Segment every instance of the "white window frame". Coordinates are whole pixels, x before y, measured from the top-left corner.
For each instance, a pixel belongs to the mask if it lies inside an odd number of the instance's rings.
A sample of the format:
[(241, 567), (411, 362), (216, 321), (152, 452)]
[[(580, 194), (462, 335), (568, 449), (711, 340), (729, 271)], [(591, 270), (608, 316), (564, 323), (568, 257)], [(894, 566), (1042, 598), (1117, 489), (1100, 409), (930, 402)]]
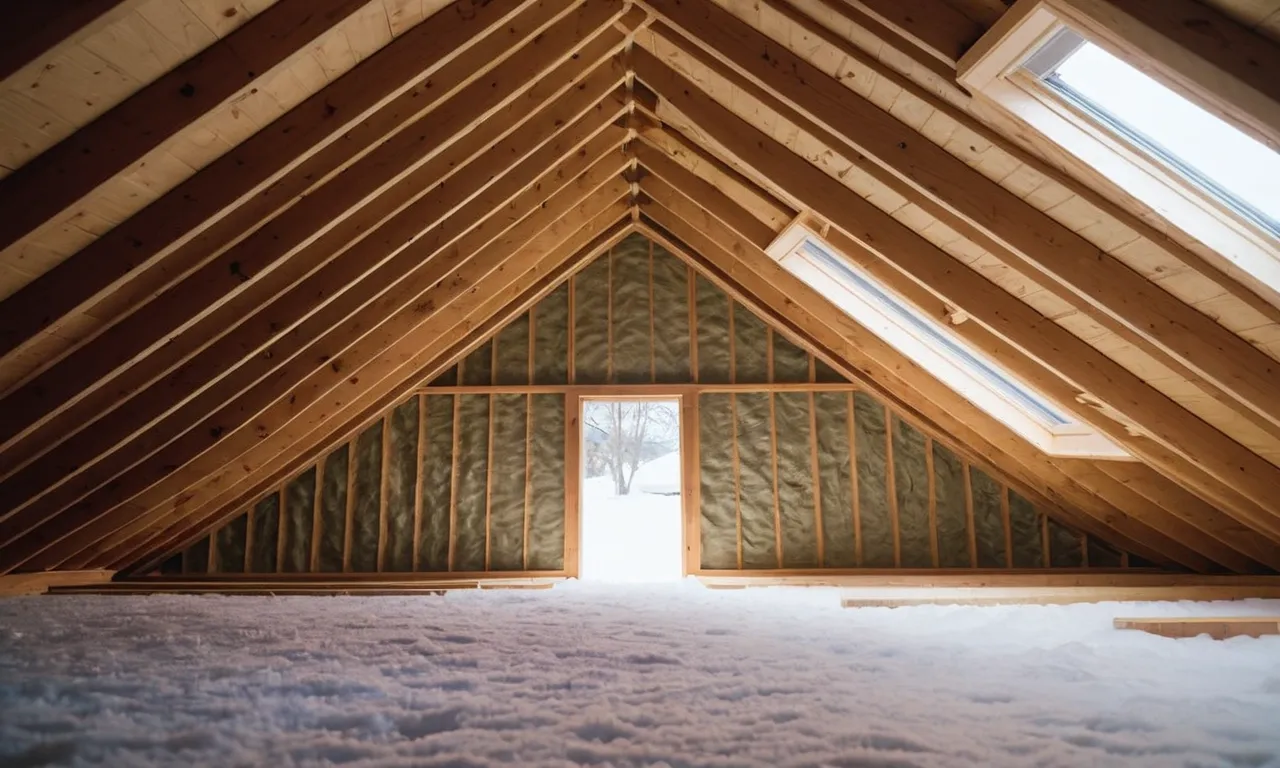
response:
[(1007, 113), (1071, 155), (1226, 260), (1225, 271), (1234, 278), (1260, 283), (1280, 295), (1280, 239), (1208, 190), (1067, 99), (1023, 67), (1026, 62), (1065, 28), (1124, 60), (1128, 60), (1111, 35), (1094, 34), (1061, 0), (1019, 0), (1006, 17), (963, 57), (958, 68), (958, 81), (980, 99)]
[(1132, 460), (1132, 456), (1063, 407), (1029, 387), (950, 330), (948, 326), (926, 314), (859, 267), (798, 218), (766, 249), (771, 257), (859, 323), (943, 383), (1050, 456), (1112, 460)]

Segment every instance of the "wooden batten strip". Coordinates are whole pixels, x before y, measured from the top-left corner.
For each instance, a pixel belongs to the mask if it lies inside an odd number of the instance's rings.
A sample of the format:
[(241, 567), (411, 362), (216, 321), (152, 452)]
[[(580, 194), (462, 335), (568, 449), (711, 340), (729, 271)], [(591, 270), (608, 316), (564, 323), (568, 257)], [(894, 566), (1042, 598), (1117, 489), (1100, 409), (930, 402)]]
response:
[(687, 281), (690, 345), (690, 371), (691, 381), (699, 383), (698, 339), (697, 328), (697, 309), (696, 272), (692, 266), (687, 265)]
[(378, 572), (382, 572), (385, 567), (386, 548), (389, 527), (387, 512), (390, 474), (389, 476), (390, 453), (391, 410), (382, 417), (380, 475), (379, 482), (379, 536), (377, 546), (377, 553), (376, 566)]
[(740, 465), (738, 443), (737, 394), (730, 394), (731, 430), (731, 461), (734, 492), (736, 543), (736, 557), (738, 570), (743, 568), (743, 534), (741, 500)]
[(937, 502), (933, 450), (933, 437), (925, 436), (925, 461), (927, 480), (928, 508), (928, 519), (930, 542), (931, 563), (934, 568), (940, 568), (940, 557), (938, 535)]
[(1005, 544), (1005, 551), (1006, 567), (1013, 568), (1013, 548), (1009, 492), (1009, 487), (1002, 484), (1000, 494), (1000, 505)]
[(578, 577), (580, 573), (580, 533), (582, 464), (581, 447), (581, 429), (582, 399), (575, 394), (569, 393), (565, 397), (565, 504), (564, 569), (571, 577)]
[[(532, 488), (531, 478), (532, 466), (532, 443), (534, 400), (532, 393), (525, 396), (526, 403), (525, 446), (525, 468), (522, 519), (522, 569), (528, 570), (528, 549)], [(536, 380), (535, 354), (536, 350), (536, 327), (537, 303), (529, 309), (527, 369), (527, 383), (532, 386)]]
[(576, 328), (576, 276), (571, 276), (568, 281), (567, 351), (567, 382), (572, 385), (576, 383), (576, 346), (575, 342)]
[(772, 325), (766, 325), (766, 377), (768, 383), (773, 384), (775, 380), (774, 367), (774, 331)]
[(1048, 568), (1052, 566), (1050, 546), (1051, 544), (1048, 522), (1048, 516), (1041, 511), (1040, 517), (1042, 552), (1042, 560), (1044, 568)]
[[(452, 430), (451, 475), (449, 509), (449, 541), (447, 561), (447, 569), (453, 572), (456, 551), (457, 527), (457, 487), (461, 471), (458, 453), (459, 449), (459, 436), (461, 421), (461, 412), (460, 408), (462, 395), (453, 395)], [(460, 379), (463, 365), (460, 361), (458, 371)]]
[(356, 436), (353, 435), (348, 442), (348, 459), (346, 483), (345, 512), (345, 518), (343, 552), (343, 573), (351, 573), (351, 563), (353, 536), (353, 528), (355, 501), (356, 457)]
[(885, 441), (886, 459), (886, 491), (890, 514), (893, 545), (893, 559), (895, 568), (901, 568), (901, 536), (899, 511), (896, 493), (896, 483), (893, 444), (893, 427), (894, 413), (892, 409), (886, 406), (884, 410), (886, 431)]
[[(491, 565), (491, 521), (494, 471), (493, 466), (496, 395), (488, 395), (487, 441), (486, 450), (485, 510), (484, 565), (484, 570), (489, 572)], [(491, 340), (490, 383), (497, 384), (498, 356), (498, 346), (499, 336), (495, 334)]]
[(246, 510), (246, 523), (245, 548), (243, 566), (243, 570), (246, 574), (252, 572), (252, 553), (254, 541), (254, 529), (256, 505), (251, 503)]
[(683, 490), (681, 502), (684, 538), (683, 576), (688, 576), (701, 568), (700, 544), (701, 516), (700, 489), (700, 407), (699, 396), (695, 395), (681, 395), (681, 444), (682, 486)]
[(283, 567), (285, 556), (287, 527), (286, 506), (286, 491), (289, 484), (281, 485), (278, 495), (277, 548), (276, 573), (284, 573)]
[(422, 501), (425, 481), (425, 461), (428, 456), (427, 451), (428, 434), (426, 429), (427, 419), (427, 395), (418, 392), (416, 396), (418, 401), (417, 441), (415, 455), (415, 484), (413, 506), (413, 539), (411, 543), (411, 569), (416, 572), (420, 569), (420, 545), (423, 509)]
[(308, 559), (308, 572), (317, 572), (319, 568), (319, 560), (320, 540), (323, 532), (322, 521), (324, 477), (324, 466), (329, 453), (322, 453), (316, 465), (315, 482), (315, 491), (313, 500), (312, 519), (312, 531), (311, 546)]
[[(811, 476), (818, 563), (821, 568), (825, 563), (825, 547), (822, 511), (816, 412), (816, 395), (811, 391), (808, 395), (809, 423), (809, 443), (811, 467)], [(811, 382), (814, 367), (812, 362), (814, 358), (810, 355), (810, 366)]]
[(219, 564), (217, 556), (216, 543), (216, 535), (219, 528), (215, 528), (206, 535), (209, 540), (209, 549), (206, 567), (206, 572), (212, 574), (217, 572)]
[(977, 554), (975, 520), (970, 463), (966, 459), (962, 463), (965, 507), (967, 542), (971, 568), (978, 568)]
[(775, 540), (777, 567), (783, 568), (783, 540), (781, 528), (779, 481), (778, 475), (779, 471), (777, 444), (777, 434), (775, 393), (768, 394), (769, 402), (770, 443), (771, 453), (773, 508), (775, 529)]
[(851, 390), (847, 395), (847, 435), (849, 450), (849, 465), (851, 488), (851, 507), (855, 552), (855, 564), (861, 568), (863, 561), (863, 542), (861, 528), (859, 490), (856, 453), (855, 404), (854, 394)]
[(648, 298), (649, 320), (649, 349), (650, 383), (656, 383), (656, 356), (655, 317), (656, 313), (655, 300), (654, 271), (654, 247), (653, 240), (648, 240)]
[(606, 256), (607, 262), (606, 320), (606, 374), (605, 381), (609, 383), (615, 383), (614, 366), (613, 292), (614, 284), (614, 248), (610, 248)]

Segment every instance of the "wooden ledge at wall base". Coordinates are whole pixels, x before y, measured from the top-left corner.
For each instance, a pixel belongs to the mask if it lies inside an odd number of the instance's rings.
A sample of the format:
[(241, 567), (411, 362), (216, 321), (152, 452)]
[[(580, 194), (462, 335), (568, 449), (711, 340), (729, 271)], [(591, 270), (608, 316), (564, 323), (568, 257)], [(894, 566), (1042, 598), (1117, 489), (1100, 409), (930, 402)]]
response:
[(46, 571), (0, 576), (0, 597), (43, 594), (51, 589), (64, 587), (94, 586), (110, 582), (115, 574), (113, 570), (76, 570), (74, 571)]
[(1217, 641), (1242, 636), (1258, 638), (1265, 635), (1280, 635), (1280, 616), (1240, 616), (1236, 617), (1169, 617), (1147, 618), (1114, 618), (1113, 625), (1116, 629), (1136, 630), (1171, 638), (1188, 638), (1206, 634)]
[(189, 576), (171, 577), (158, 576), (133, 578), (104, 583), (59, 586), (49, 589), (50, 594), (138, 595), (145, 594), (303, 595), (388, 595), (421, 594), (437, 595), (449, 591), (483, 589), (548, 589), (564, 577), (477, 577), (470, 575), (450, 576), (446, 574), (390, 574), (308, 574)]
[(986, 587), (970, 588), (948, 587), (921, 588), (899, 587), (867, 587), (846, 589), (841, 592), (841, 605), (847, 608), (870, 607), (904, 607), (922, 605), (970, 605), (977, 606), (1022, 604), (1059, 605), (1082, 603), (1239, 600), (1252, 598), (1280, 599), (1280, 583), (1270, 586), (1254, 585), (1104, 586), (1074, 587)]

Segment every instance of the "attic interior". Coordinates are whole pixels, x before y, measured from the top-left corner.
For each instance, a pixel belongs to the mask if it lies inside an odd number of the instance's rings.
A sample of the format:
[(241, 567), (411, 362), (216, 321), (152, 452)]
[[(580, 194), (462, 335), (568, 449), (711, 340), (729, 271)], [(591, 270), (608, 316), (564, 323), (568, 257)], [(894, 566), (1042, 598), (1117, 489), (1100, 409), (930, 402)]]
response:
[[(0, 536), (0, 671), (0, 757), (15, 764), (358, 764), (879, 765), (1167, 764), (1271, 765), (1280, 743), (1267, 714), (1280, 705), (1280, 459), (1280, 0), (0, 0)], [(579, 584), (607, 525), (620, 554), (668, 557), (673, 584), (647, 587)], [(134, 740), (112, 737), (111, 711), (124, 703)], [(1137, 720), (1124, 714), (1141, 691), (1159, 705)], [(216, 723), (203, 716), (211, 698), (237, 700)], [(931, 690), (921, 671), (961, 661)], [(762, 672), (742, 691), (724, 678)]]

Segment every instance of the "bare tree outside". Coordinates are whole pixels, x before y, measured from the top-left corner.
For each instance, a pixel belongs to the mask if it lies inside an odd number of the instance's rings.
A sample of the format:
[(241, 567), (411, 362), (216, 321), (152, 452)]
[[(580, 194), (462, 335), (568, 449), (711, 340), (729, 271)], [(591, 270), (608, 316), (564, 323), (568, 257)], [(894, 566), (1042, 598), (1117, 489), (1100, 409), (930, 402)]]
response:
[(678, 410), (676, 404), (670, 401), (643, 400), (639, 401), (587, 401), (584, 408), (586, 472), (589, 477), (607, 474), (612, 478), (617, 496), (627, 495), (637, 470), (644, 462), (670, 452), (678, 447)]

